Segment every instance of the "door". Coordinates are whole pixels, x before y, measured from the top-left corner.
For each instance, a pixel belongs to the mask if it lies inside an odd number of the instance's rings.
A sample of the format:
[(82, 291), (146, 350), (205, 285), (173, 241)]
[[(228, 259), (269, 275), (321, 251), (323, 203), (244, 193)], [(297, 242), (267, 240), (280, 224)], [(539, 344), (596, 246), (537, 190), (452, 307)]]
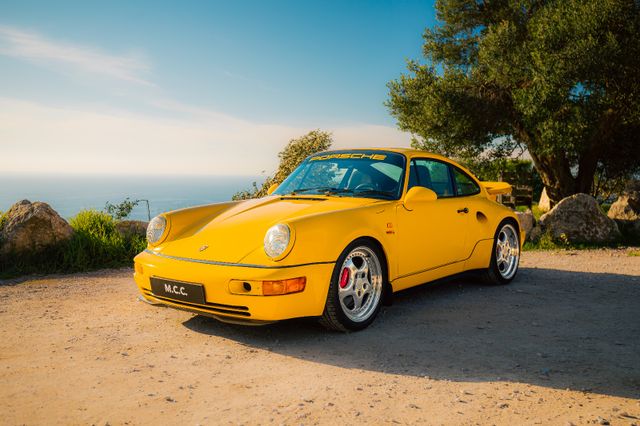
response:
[(439, 199), (417, 205), (411, 212), (402, 205), (397, 207), (398, 237), (400, 257), (398, 264), (400, 277), (444, 266), (465, 259), (464, 251), (469, 211), (465, 203), (466, 197), (457, 197), (452, 171), (447, 163), (432, 159), (413, 159), (410, 165), (408, 188), (415, 186), (423, 186), (436, 192)]

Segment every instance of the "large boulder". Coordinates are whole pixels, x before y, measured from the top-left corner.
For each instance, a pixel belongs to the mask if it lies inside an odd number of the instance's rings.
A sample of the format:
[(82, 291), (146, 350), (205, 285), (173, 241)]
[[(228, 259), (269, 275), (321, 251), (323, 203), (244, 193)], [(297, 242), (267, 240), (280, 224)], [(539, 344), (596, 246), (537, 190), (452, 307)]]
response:
[(608, 212), (608, 217), (615, 220), (623, 234), (635, 239), (640, 239), (640, 181), (634, 181), (629, 184), (625, 190), (611, 206)]
[(144, 221), (130, 220), (124, 220), (116, 223), (116, 229), (122, 236), (138, 235), (146, 238), (146, 231), (148, 222)]
[(610, 243), (619, 239), (621, 235), (616, 222), (605, 215), (599, 207), (595, 199), (589, 195), (580, 193), (563, 199), (552, 209), (541, 217), (539, 223), (541, 233), (549, 233), (554, 241), (560, 242), (583, 243)]
[(516, 211), (515, 213), (520, 223), (521, 228), (524, 230), (526, 240), (530, 239), (531, 232), (535, 225), (535, 219), (533, 214), (531, 210), (527, 208), (527, 211), (523, 212)]
[(48, 247), (69, 239), (74, 232), (72, 227), (47, 204), (42, 202), (31, 202), (27, 200), (22, 200), (11, 207), (5, 214), (0, 231), (0, 254), (32, 252), (38, 252)]

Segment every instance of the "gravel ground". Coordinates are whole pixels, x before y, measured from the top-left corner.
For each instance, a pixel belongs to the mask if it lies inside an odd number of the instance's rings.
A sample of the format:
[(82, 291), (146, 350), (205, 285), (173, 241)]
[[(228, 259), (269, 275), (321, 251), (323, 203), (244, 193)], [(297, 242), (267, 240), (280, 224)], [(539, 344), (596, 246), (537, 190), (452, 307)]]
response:
[(263, 327), (241, 327), (139, 302), (129, 269), (5, 282), (0, 288), (0, 419), (1, 424), (325, 424), (386, 423), (463, 424), (640, 424), (640, 257), (630, 256), (630, 249), (568, 252), (524, 252), (518, 277), (509, 287), (489, 287), (469, 277), (407, 290), (397, 295), (393, 306), (383, 308), (375, 323), (365, 331), (349, 334), (330, 333), (308, 320), (294, 320)]

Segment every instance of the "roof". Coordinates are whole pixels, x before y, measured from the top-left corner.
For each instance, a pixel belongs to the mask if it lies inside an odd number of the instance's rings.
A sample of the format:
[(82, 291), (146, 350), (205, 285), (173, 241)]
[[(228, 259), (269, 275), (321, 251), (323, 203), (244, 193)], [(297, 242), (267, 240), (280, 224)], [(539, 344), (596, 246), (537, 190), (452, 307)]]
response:
[(382, 151), (393, 152), (403, 154), (408, 157), (423, 156), (427, 156), (433, 158), (440, 159), (455, 163), (455, 161), (443, 156), (442, 155), (426, 151), (403, 147), (372, 147), (368, 148), (367, 147), (363, 148), (351, 148), (335, 149), (324, 151), (323, 153), (351, 151)]
[(426, 151), (403, 147), (372, 147), (368, 148), (355, 148), (351, 149), (347, 148), (341, 149), (330, 150), (314, 154), (313, 155), (336, 152), (363, 151), (382, 151), (399, 153), (404, 155), (409, 158), (420, 157), (428, 157), (444, 161), (452, 164), (460, 168), (472, 176), (479, 181), (471, 171), (454, 160), (438, 154)]

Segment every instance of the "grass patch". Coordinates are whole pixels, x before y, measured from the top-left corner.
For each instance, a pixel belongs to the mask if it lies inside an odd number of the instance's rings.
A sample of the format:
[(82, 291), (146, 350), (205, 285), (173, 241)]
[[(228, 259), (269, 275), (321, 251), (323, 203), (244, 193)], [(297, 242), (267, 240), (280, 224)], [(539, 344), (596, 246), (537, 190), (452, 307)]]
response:
[(540, 237), (537, 241), (526, 241), (523, 246), (523, 251), (538, 250), (561, 250), (574, 248), (570, 242), (565, 238), (560, 242), (556, 241), (552, 238), (551, 234), (547, 232)]
[[(8, 217), (7, 212), (4, 212), (0, 211), (0, 234), (1, 232), (5, 225), (8, 221)], [(2, 243), (2, 236), (0, 235), (0, 243)]]
[(52, 247), (45, 249), (42, 253), (12, 254), (0, 257), (0, 278), (7, 278), (30, 274), (66, 273), (132, 265), (132, 258), (146, 247), (146, 239), (138, 235), (121, 235), (116, 229), (116, 221), (107, 214), (93, 210), (84, 210), (69, 221), (75, 232), (71, 239)]
[(639, 245), (640, 241), (623, 236), (623, 238), (619, 241), (608, 243), (574, 243), (569, 240), (566, 235), (562, 234), (559, 240), (557, 239), (554, 240), (549, 232), (545, 232), (537, 241), (526, 241), (523, 246), (523, 251), (544, 250), (550, 251), (565, 250), (588, 250), (608, 248), (622, 248), (631, 246), (634, 247)]
[(633, 257), (640, 257), (640, 250), (633, 250), (628, 252), (628, 256)]

